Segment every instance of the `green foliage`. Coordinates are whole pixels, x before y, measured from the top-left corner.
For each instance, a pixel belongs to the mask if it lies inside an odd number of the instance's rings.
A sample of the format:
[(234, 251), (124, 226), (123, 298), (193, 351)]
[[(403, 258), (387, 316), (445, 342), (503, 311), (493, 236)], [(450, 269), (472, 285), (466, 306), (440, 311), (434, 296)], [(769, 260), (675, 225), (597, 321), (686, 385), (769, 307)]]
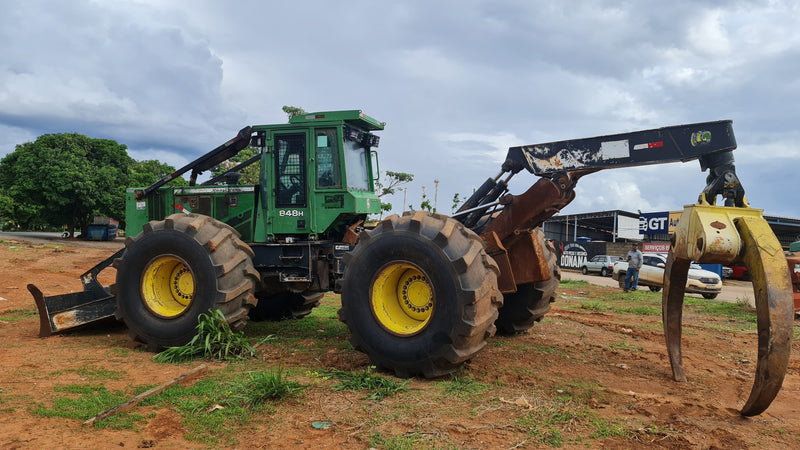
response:
[(280, 400), (290, 396), (294, 396), (299, 394), (308, 387), (297, 382), (284, 378), (282, 369), (278, 369), (277, 371), (259, 372), (250, 373), (247, 382), (239, 384), (233, 389), (236, 393), (231, 396), (231, 400), (239, 400), (252, 407), (258, 406), (267, 401), (274, 400)]
[(455, 193), (452, 200), (451, 213), (455, 213), (458, 209), (465, 201), (465, 199), (461, 198), (459, 193)]
[(133, 162), (127, 154), (125, 146), (111, 140), (90, 138), (81, 134), (44, 134), (35, 141), (22, 144), (0, 161), (0, 187), (12, 202), (10, 206), (7, 199), (3, 200), (4, 215), (10, 215), (14, 225), (29, 229), (43, 229), (48, 226), (59, 227), (66, 224), (71, 228), (79, 227), (83, 229), (91, 222), (94, 216), (104, 216), (120, 218), (124, 216), (124, 194), (128, 180), (128, 166)]
[(242, 332), (234, 333), (230, 328), (223, 313), (217, 309), (205, 314), (201, 314), (198, 319), (197, 333), (190, 342), (182, 346), (170, 347), (154, 356), (155, 362), (168, 363), (177, 363), (202, 357), (220, 360), (229, 360), (244, 359), (255, 355), (255, 348), (247, 341)]
[(282, 111), (287, 114), (289, 119), (290, 119), (296, 116), (306, 114), (306, 112), (302, 107), (286, 106), (286, 105), (282, 107)]
[[(383, 176), (375, 180), (375, 193), (380, 198), (389, 195), (393, 195), (401, 185), (411, 182), (414, 178), (413, 174), (402, 172), (384, 171)], [(382, 201), (381, 206), (381, 210), (388, 213), (393, 207), (391, 203)]]
[(428, 199), (427, 194), (423, 192), (421, 199), (420, 209), (423, 210), (430, 212), (436, 212), (435, 208), (433, 208), (433, 206)]
[[(154, 160), (145, 160), (141, 161), (133, 161), (128, 168), (128, 187), (146, 187), (167, 176), (175, 172), (175, 168), (167, 164)], [(169, 185), (182, 186), (188, 185), (188, 183), (182, 176), (170, 181)]]
[[(260, 150), (255, 147), (247, 147), (237, 154), (211, 169), (212, 177), (215, 177), (227, 171), (241, 163), (259, 154)], [(260, 161), (257, 161), (237, 171), (242, 175), (241, 179), (236, 184), (250, 184), (254, 185), (259, 183), (260, 169)], [(224, 180), (219, 181), (224, 183)]]
[(371, 366), (360, 372), (350, 372), (339, 370), (324, 373), (327, 376), (334, 377), (340, 381), (339, 385), (335, 387), (335, 391), (348, 390), (360, 391), (364, 390), (368, 391), (367, 399), (374, 400), (379, 400), (395, 394), (399, 392), (408, 390), (408, 381), (399, 383), (387, 378), (375, 375), (371, 372), (375, 368)]

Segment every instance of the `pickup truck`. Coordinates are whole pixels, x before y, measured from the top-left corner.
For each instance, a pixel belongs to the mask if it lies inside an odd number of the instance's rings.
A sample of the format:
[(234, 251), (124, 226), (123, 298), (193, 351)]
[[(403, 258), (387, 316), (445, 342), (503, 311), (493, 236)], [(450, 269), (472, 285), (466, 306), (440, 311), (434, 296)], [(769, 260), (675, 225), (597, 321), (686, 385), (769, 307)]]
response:
[[(722, 289), (722, 282), (718, 274), (702, 269), (697, 263), (692, 263), (688, 273), (686, 288), (686, 293), (700, 294), (707, 299), (715, 299)], [(647, 286), (651, 291), (658, 292), (663, 288), (664, 280), (664, 270), (666, 266), (666, 255), (658, 253), (644, 253), (643, 258), (643, 264), (640, 270), (638, 282), (638, 286)], [(620, 288), (624, 288), (625, 279), (628, 266), (627, 261), (620, 261), (614, 264), (612, 275), (613, 279), (618, 280)]]

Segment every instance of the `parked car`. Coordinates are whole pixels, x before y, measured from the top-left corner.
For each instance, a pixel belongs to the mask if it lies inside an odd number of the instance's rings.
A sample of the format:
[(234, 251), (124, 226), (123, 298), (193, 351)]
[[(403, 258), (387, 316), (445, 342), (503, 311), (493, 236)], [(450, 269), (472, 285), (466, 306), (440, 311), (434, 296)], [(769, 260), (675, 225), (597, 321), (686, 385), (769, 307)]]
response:
[[(685, 293), (701, 294), (705, 299), (713, 299), (721, 292), (722, 282), (718, 274), (702, 269), (697, 263), (691, 263), (688, 273)], [(657, 254), (645, 253), (643, 257), (643, 264), (639, 274), (638, 285), (648, 287), (651, 291), (658, 292), (663, 288), (664, 278), (664, 272), (667, 256), (663, 254)], [(612, 277), (619, 282), (619, 287), (624, 288), (625, 278), (628, 266), (627, 261), (621, 261), (614, 264)]]
[(726, 266), (722, 266), (722, 277), (723, 279), (730, 278), (733, 272), (733, 269), (730, 267)]
[(610, 276), (613, 270), (614, 263), (618, 261), (622, 261), (622, 258), (617, 256), (603, 255), (596, 255), (584, 264), (581, 268), (582, 273), (585, 275), (590, 272), (596, 272), (603, 276)]

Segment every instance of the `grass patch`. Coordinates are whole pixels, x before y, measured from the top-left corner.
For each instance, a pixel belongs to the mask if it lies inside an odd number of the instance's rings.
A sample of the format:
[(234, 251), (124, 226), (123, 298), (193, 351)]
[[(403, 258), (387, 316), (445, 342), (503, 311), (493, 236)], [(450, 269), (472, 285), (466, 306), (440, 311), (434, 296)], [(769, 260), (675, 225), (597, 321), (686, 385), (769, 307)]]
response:
[(368, 440), (369, 444), (372, 448), (378, 448), (390, 450), (414, 450), (425, 447), (423, 436), (416, 432), (403, 433), (402, 435), (391, 435), (385, 438), (381, 432), (375, 432), (370, 435)]
[[(229, 360), (244, 359), (255, 356), (255, 349), (247, 340), (242, 332), (234, 333), (230, 328), (223, 313), (217, 309), (205, 314), (200, 314), (197, 327), (197, 333), (190, 342), (182, 346), (170, 347), (154, 356), (154, 361), (164, 363), (178, 363), (187, 361), (197, 358), (207, 358), (219, 360)], [(270, 339), (268, 335), (265, 339)]]
[(614, 348), (621, 349), (633, 352), (639, 352), (643, 350), (643, 347), (638, 345), (632, 344), (628, 342), (622, 341), (624, 342), (614, 342), (609, 345)]
[(18, 309), (20, 310), (8, 310), (3, 313), (3, 315), (0, 315), (0, 320), (8, 322), (14, 322), (19, 321), (33, 317), (35, 317), (39, 314), (34, 310)]
[(750, 306), (748, 300), (740, 300), (735, 303), (705, 300), (699, 304), (699, 308), (705, 313), (714, 316), (732, 318), (753, 324), (757, 323), (757, 318), (755, 309)]
[[(54, 391), (61, 394), (54, 397), (49, 407), (41, 403), (28, 410), (31, 414), (41, 417), (60, 417), (84, 421), (111, 407), (126, 401), (130, 396), (121, 391), (108, 391), (103, 385), (85, 384), (75, 384), (64, 386), (57, 386)], [(121, 413), (98, 422), (94, 427), (101, 428), (124, 429), (136, 429), (138, 424), (144, 420), (141, 415), (132, 413)]]
[(587, 301), (581, 301), (579, 307), (579, 308), (595, 312), (602, 312), (610, 310), (612, 308), (608, 304), (602, 301), (591, 300)]
[(180, 413), (187, 431), (184, 437), (188, 440), (212, 446), (235, 446), (239, 444), (237, 436), (241, 434), (241, 428), (247, 425), (254, 417), (276, 412), (275, 404), (300, 395), (308, 387), (286, 377), (282, 369), (266, 371), (256, 371), (245, 374), (234, 371), (218, 374), (217, 378), (203, 379), (190, 386), (174, 386), (159, 394), (142, 402), (141, 406), (160, 405), (170, 405)]
[(399, 383), (393, 380), (373, 374), (374, 367), (371, 366), (359, 372), (351, 372), (339, 370), (328, 372), (324, 375), (337, 379), (340, 383), (333, 389), (337, 391), (345, 390), (360, 391), (367, 391), (366, 399), (375, 400), (381, 400), (400, 392), (408, 390), (408, 385), (409, 381), (404, 381)]
[(563, 287), (572, 287), (589, 286), (589, 282), (582, 280), (563, 279), (559, 281), (559, 285)]
[(236, 387), (232, 390), (237, 392), (231, 396), (231, 399), (239, 400), (244, 404), (250, 407), (257, 407), (268, 401), (277, 400), (281, 400), (290, 396), (295, 396), (299, 394), (308, 387), (295, 381), (289, 380), (284, 377), (282, 369), (265, 372), (260, 371), (250, 373), (247, 381), (242, 383), (237, 383)]
[(619, 312), (636, 315), (653, 316), (662, 316), (662, 311), (661, 307), (658, 307), (646, 305), (637, 305), (639, 306), (622, 307), (614, 308), (614, 310)]
[(463, 373), (452, 374), (449, 380), (439, 382), (438, 384), (443, 387), (443, 391), (445, 395), (459, 398), (468, 397), (481, 393), (489, 389), (489, 385), (485, 383), (479, 383), (473, 376)]
[(123, 372), (88, 366), (90, 367), (81, 367), (75, 370), (76, 373), (82, 377), (93, 381), (114, 380), (121, 380), (124, 374)]

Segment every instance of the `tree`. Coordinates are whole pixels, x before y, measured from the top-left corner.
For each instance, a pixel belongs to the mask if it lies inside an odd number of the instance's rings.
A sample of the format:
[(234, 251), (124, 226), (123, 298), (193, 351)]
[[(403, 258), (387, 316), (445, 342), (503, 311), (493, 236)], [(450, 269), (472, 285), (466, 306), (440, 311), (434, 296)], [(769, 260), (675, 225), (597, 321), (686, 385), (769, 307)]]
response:
[(13, 200), (8, 196), (0, 188), (0, 230), (2, 230), (6, 224), (10, 222), (13, 216)]
[[(128, 168), (128, 187), (146, 187), (167, 176), (175, 172), (174, 167), (156, 160), (149, 160), (137, 161), (133, 160)], [(169, 185), (182, 186), (189, 185), (183, 177), (178, 177), (170, 182)]]
[(296, 116), (306, 114), (306, 112), (303, 108), (299, 107), (289, 106), (283, 106), (282, 108), (283, 112), (287, 114), (289, 119), (291, 119)]
[[(260, 150), (255, 147), (247, 147), (232, 157), (211, 169), (212, 177), (217, 176), (245, 161), (259, 154)], [(242, 176), (237, 184), (259, 184), (260, 168), (260, 160), (253, 163), (238, 171)]]
[[(414, 175), (409, 173), (389, 171), (383, 171), (385, 180), (383, 183), (380, 178), (375, 180), (375, 189), (376, 195), (380, 198), (385, 196), (394, 194), (399, 186), (413, 181)], [(387, 202), (381, 201), (381, 210), (387, 212), (392, 209), (392, 204)]]
[(72, 234), (77, 227), (85, 233), (94, 216), (100, 215), (115, 218), (124, 217), (124, 195), (128, 180), (128, 168), (133, 160), (127, 155), (126, 146), (111, 140), (89, 138), (83, 134), (44, 134), (34, 141), (18, 145), (15, 150), (0, 161), (0, 187), (11, 200), (14, 219), (20, 227), (30, 229), (67, 226)]

